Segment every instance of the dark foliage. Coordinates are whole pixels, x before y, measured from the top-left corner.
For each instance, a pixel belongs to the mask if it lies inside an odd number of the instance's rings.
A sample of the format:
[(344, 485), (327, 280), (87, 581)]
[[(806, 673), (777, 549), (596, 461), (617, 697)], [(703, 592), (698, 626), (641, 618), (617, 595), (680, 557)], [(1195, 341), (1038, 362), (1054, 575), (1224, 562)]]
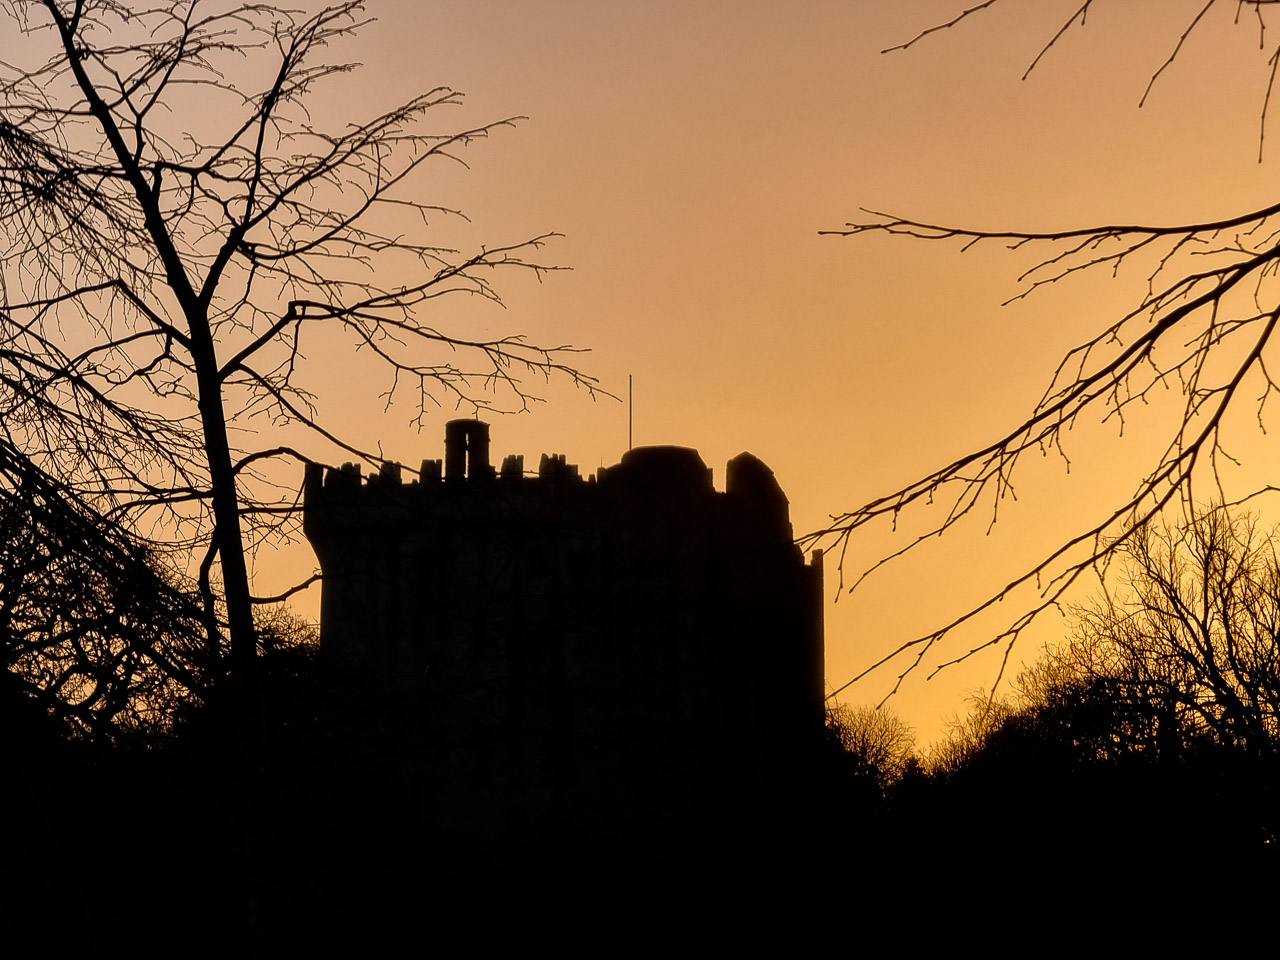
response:
[(76, 734), (112, 739), (131, 732), (155, 735), (167, 728), (177, 707), (203, 697), (208, 681), (204, 627), (199, 606), (191, 594), (179, 588), (142, 543), (83, 504), (76, 496), (0, 441), (0, 656), (7, 674), (7, 695), (28, 697)]
[(1190, 866), (1235, 865), (1249, 869), (1275, 869), (1280, 838), (1280, 768), (1276, 720), (1280, 568), (1272, 543), (1250, 518), (1234, 518), (1221, 508), (1202, 512), (1186, 527), (1143, 530), (1123, 547), (1122, 587), (1078, 612), (1076, 636), (1018, 677), (1014, 699), (992, 703), (982, 699), (935, 755), (927, 789), (912, 801), (908, 816), (944, 808), (968, 826), (963, 833), (945, 834), (946, 848), (961, 856), (975, 835), (989, 857), (1016, 859), (1030, 846), (1069, 865), (1070, 874), (1086, 873), (1105, 858), (1122, 858), (1134, 874), (1150, 880), (1166, 869), (1185, 877)]

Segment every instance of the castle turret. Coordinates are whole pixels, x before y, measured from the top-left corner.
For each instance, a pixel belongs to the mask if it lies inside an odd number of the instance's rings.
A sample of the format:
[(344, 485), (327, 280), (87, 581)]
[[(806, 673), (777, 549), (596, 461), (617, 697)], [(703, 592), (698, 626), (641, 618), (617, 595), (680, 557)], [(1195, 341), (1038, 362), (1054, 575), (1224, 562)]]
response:
[(489, 424), (473, 419), (456, 419), (446, 423), (445, 450), (445, 476), (447, 480), (459, 480), (465, 478), (473, 480), (487, 479), (493, 476), (489, 455)]

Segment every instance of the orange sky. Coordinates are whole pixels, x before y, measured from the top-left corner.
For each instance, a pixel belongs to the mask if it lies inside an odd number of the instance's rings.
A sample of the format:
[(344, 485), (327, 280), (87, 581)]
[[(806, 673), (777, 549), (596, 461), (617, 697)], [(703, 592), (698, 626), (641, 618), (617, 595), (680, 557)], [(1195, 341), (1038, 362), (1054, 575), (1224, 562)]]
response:
[[(1143, 290), (1143, 276), (1082, 278), (1004, 309), (1028, 255), (882, 237), (820, 237), (868, 207), (930, 220), (991, 228), (1065, 229), (1102, 221), (1173, 221), (1226, 215), (1267, 203), (1276, 163), (1257, 163), (1258, 118), (1268, 70), (1255, 27), (1232, 27), (1233, 3), (1213, 10), (1139, 112), (1138, 98), (1203, 0), (1100, 2), (1086, 29), (1070, 31), (1025, 83), (1021, 73), (1078, 2), (1006, 3), (904, 52), (879, 52), (971, 4), (957, 0), (639, 1), (626, 6), (583, 0), (391, 0), (369, 4), (378, 21), (331, 55), (366, 66), (316, 88), (313, 107), (318, 124), (359, 120), (442, 83), (466, 92), (466, 105), (438, 117), (441, 132), (517, 115), (530, 118), (465, 151), (470, 169), (437, 167), (416, 185), (423, 199), (464, 210), (471, 221), (436, 224), (441, 243), (501, 245), (553, 230), (566, 235), (545, 249), (545, 260), (573, 270), (502, 286), (508, 309), (461, 301), (441, 304), (437, 324), (460, 335), (526, 333), (533, 342), (591, 347), (580, 365), (621, 396), (635, 376), (635, 442), (697, 446), (722, 487), (725, 460), (748, 449), (770, 464), (790, 498), (797, 534), (911, 480), (1004, 432), (1039, 396), (1059, 356)], [(988, 537), (985, 519), (880, 575), (827, 611), (827, 681), (837, 686), (898, 644), (953, 617), (1133, 487), (1164, 418), (1158, 405), (1117, 443), (1114, 428), (1081, 427), (1071, 437), (1072, 475), (1058, 459), (1026, 464), (1016, 504)], [(616, 462), (627, 445), (626, 407), (555, 383), (534, 385), (547, 404), (492, 423), (493, 454), (562, 452), (586, 470)], [(412, 408), (381, 409), (384, 385), (340, 354), (312, 358), (321, 415), (355, 441), (410, 464), (440, 455), (446, 410), (420, 435), (408, 426)], [(984, 655), (927, 683), (919, 673), (892, 703), (930, 741), (970, 690), (993, 679), (998, 656)], [(298, 547), (256, 557), (256, 593), (272, 592), (314, 562)], [(1258, 477), (1265, 474), (1270, 449), (1244, 413), (1235, 448)], [(882, 671), (847, 692), (852, 702), (879, 700), (895, 676)], [(985, 639), (996, 621), (985, 621), (946, 649), (944, 660)], [(864, 562), (900, 543), (872, 534), (853, 545)], [(342, 455), (310, 443), (307, 453), (330, 462)], [(1030, 641), (1062, 635), (1051, 624)], [(319, 594), (297, 604), (314, 614)]]
[[(634, 374), (636, 442), (694, 445), (723, 482), (724, 461), (746, 448), (769, 462), (790, 498), (797, 533), (904, 483), (1004, 431), (1038, 397), (1059, 356), (1142, 289), (1142, 276), (1084, 279), (1001, 309), (1030, 259), (993, 246), (969, 251), (880, 237), (819, 237), (867, 208), (980, 227), (1066, 228), (1107, 220), (1164, 221), (1224, 215), (1264, 203), (1275, 165), (1256, 161), (1258, 117), (1267, 70), (1254, 30), (1231, 26), (1229, 10), (1214, 11), (1139, 112), (1145, 81), (1167, 55), (1198, 2), (1103, 3), (1084, 31), (1073, 30), (1024, 83), (1018, 77), (1075, 3), (1009, 4), (902, 53), (879, 52), (961, 9), (956, 2), (641, 2), (629, 6), (550, 0), (535, 3), (451, 2), (374, 4), (378, 18), (346, 52), (367, 66), (331, 88), (324, 108), (350, 117), (438, 83), (466, 91), (466, 106), (439, 121), (450, 128), (520, 114), (529, 119), (466, 152), (470, 170), (448, 170), (423, 185), (432, 200), (464, 209), (472, 224), (446, 228), (457, 243), (502, 243), (549, 231), (564, 233), (545, 256), (573, 271), (505, 287), (507, 311), (443, 305), (440, 323), (474, 323), (487, 332), (524, 332), (536, 341), (591, 347), (581, 365), (620, 395)], [(1163, 421), (1155, 409), (1118, 443), (1112, 427), (1074, 431), (1070, 477), (1058, 459), (1026, 464), (1015, 505), (987, 537), (985, 519), (886, 572), (827, 611), (827, 677), (838, 686), (891, 648), (955, 615), (1134, 486)], [(553, 383), (537, 389), (550, 402), (493, 424), (494, 454), (562, 452), (588, 470), (617, 461), (626, 444), (626, 409)], [(419, 436), (405, 427), (408, 408), (381, 415), (374, 381), (328, 386), (330, 416), (362, 441), (410, 463), (440, 454), (443, 420)], [(939, 736), (968, 691), (993, 680), (999, 655), (985, 655), (926, 682), (917, 674), (892, 702), (926, 742)], [(896, 676), (885, 670), (848, 691), (852, 701), (878, 701)], [(989, 619), (945, 649), (950, 657), (986, 639), (997, 622)], [(853, 548), (864, 561), (899, 542), (868, 535)], [(1240, 437), (1254, 467), (1266, 454), (1265, 439), (1248, 429)], [(1064, 632), (1059, 622), (1031, 637), (1024, 653)], [(264, 578), (280, 576), (280, 560), (263, 555), (257, 564)]]

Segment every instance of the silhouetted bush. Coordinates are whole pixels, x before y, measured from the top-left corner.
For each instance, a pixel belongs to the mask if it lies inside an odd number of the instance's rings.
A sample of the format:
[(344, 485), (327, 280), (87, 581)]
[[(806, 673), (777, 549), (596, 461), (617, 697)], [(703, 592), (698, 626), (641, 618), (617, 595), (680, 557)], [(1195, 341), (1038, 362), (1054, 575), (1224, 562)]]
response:
[(930, 757), (930, 805), (944, 807), (987, 843), (989, 853), (1014, 856), (1018, 844), (1032, 838), (1042, 852), (1051, 850), (1079, 865), (1121, 852), (1143, 875), (1172, 866), (1174, 860), (1275, 864), (1280, 778), (1277, 708), (1280, 698), (1280, 566), (1270, 537), (1263, 536), (1251, 518), (1233, 518), (1219, 508), (1206, 511), (1185, 527), (1144, 530), (1123, 547), (1122, 585), (1094, 604), (1078, 609), (1075, 635), (1017, 678), (1013, 697), (991, 703), (983, 697)]

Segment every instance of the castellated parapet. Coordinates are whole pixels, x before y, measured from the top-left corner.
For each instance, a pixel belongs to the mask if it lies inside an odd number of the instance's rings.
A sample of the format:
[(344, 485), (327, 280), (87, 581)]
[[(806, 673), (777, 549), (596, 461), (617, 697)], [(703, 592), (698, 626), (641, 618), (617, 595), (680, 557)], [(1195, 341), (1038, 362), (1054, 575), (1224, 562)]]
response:
[(405, 481), (396, 463), (363, 480), (358, 467), (307, 471), (304, 525), (324, 573), (321, 624), (321, 653), (339, 701), (370, 719), (366, 737), (389, 736), (435, 818), (461, 833), (547, 826), (571, 817), (574, 830), (638, 830), (663, 842), (706, 826), (731, 794), (736, 801), (821, 738), (823, 711), (822, 573), (819, 553), (809, 565), (793, 542), (786, 498), (768, 466), (746, 452), (728, 462), (723, 492), (695, 449), (671, 446), (640, 447), (625, 453), (620, 463), (584, 477), (563, 456), (543, 455), (533, 475), (518, 455), (490, 464), (488, 425), (473, 419), (447, 423), (444, 461), (424, 460), (416, 480)]

